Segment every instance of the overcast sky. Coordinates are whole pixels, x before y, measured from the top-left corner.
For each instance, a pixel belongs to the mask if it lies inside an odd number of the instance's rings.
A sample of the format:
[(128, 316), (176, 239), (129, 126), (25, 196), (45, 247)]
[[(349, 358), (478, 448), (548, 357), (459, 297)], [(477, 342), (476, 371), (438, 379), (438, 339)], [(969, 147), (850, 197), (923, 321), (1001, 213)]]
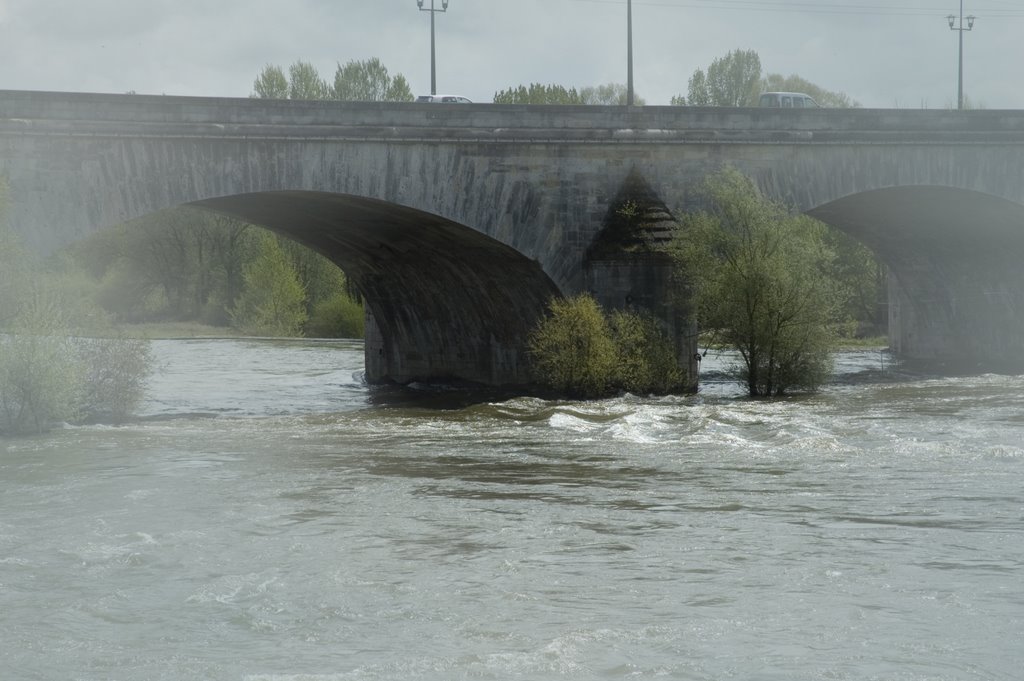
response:
[[(0, 0), (0, 89), (15, 89), (241, 97), (252, 94), (254, 78), (267, 63), (285, 67), (298, 60), (311, 61), (330, 82), (338, 63), (378, 57), (392, 73), (404, 74), (416, 95), (430, 92), (430, 13), (419, 11), (413, 0)], [(958, 33), (950, 30), (946, 15), (960, 13), (959, 0), (633, 0), (634, 78), (636, 92), (650, 104), (668, 104), (672, 95), (685, 94), (690, 74), (733, 49), (753, 49), (759, 54), (765, 73), (797, 74), (825, 88), (846, 93), (865, 107), (945, 108), (956, 104)], [(437, 90), (488, 103), (499, 89), (534, 82), (580, 87), (626, 81), (626, 0), (450, 0), (447, 12), (436, 14)], [(1024, 107), (1024, 0), (964, 0), (964, 13), (977, 16), (973, 30), (964, 34), (964, 91), (971, 101), (991, 109)]]

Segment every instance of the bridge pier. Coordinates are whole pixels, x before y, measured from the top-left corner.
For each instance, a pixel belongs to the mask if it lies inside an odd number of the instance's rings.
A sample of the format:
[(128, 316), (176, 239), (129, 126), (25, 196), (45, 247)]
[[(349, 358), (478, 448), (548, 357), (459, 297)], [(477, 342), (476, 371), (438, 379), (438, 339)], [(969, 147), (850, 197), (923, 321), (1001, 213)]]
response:
[(1018, 269), (1002, 267), (994, 259), (987, 271), (951, 272), (945, 269), (941, 278), (922, 276), (918, 278), (889, 276), (889, 339), (891, 351), (906, 362), (934, 370), (985, 371), (1016, 373), (1024, 372), (1024, 277)]
[(675, 263), (664, 247), (674, 236), (675, 218), (637, 169), (633, 167), (610, 205), (603, 227), (586, 253), (584, 269), (587, 289), (605, 310), (642, 311), (651, 314), (675, 345), (676, 357), (684, 372), (683, 391), (694, 392), (698, 390), (697, 329), (696, 322), (675, 274)]

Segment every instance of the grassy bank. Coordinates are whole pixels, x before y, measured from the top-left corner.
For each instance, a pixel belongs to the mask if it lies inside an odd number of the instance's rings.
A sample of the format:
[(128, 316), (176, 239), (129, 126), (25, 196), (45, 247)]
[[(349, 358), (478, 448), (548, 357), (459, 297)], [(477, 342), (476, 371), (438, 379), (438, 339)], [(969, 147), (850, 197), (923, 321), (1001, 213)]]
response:
[(135, 338), (152, 340), (167, 339), (218, 338), (233, 338), (244, 337), (244, 335), (232, 327), (207, 325), (196, 322), (157, 322), (155, 323), (125, 324), (118, 327), (119, 332), (131, 338)]

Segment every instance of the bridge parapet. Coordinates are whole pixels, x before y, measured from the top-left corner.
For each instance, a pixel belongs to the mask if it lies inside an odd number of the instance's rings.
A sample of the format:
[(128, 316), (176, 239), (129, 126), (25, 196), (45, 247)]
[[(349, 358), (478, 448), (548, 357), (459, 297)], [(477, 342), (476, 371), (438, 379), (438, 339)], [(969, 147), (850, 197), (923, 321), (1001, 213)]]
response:
[(820, 109), (816, 110), (665, 106), (562, 106), (309, 101), (21, 91), (0, 91), (0, 134), (175, 135), (209, 137), (336, 139), (405, 141), (504, 142), (666, 144), (842, 144), (903, 143), (1024, 144), (1024, 111), (979, 110), (975, 111), (864, 109)]

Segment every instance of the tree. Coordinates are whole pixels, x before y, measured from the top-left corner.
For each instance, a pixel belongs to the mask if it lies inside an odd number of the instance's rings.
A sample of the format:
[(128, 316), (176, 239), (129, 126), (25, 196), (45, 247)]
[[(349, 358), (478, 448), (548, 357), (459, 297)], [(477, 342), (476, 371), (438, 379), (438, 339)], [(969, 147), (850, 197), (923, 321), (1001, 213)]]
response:
[(843, 298), (842, 288), (828, 275), (835, 255), (825, 244), (825, 225), (804, 216), (791, 216), (783, 207), (760, 196), (752, 182), (733, 168), (711, 176), (704, 185), (709, 208), (686, 217), (673, 244), (683, 277), (693, 291), (700, 326), (716, 334), (726, 345), (736, 349), (744, 362), (739, 373), (751, 396), (781, 395), (793, 389), (815, 390), (827, 377), (831, 363), (829, 351)]
[(305, 334), (320, 337), (362, 337), (364, 309), (359, 295), (352, 283), (341, 269), (329, 259), (297, 242), (279, 237), (278, 244), (287, 256), (306, 293), (307, 320), (304, 328)]
[(707, 85), (705, 74), (701, 69), (697, 69), (688, 81), (689, 106), (707, 106), (711, 105), (711, 100)]
[(844, 93), (828, 91), (816, 85), (797, 75), (786, 77), (776, 73), (770, 73), (761, 82), (761, 92), (800, 92), (811, 96), (819, 106), (835, 108), (849, 108), (858, 107), (860, 104)]
[(729, 53), (724, 57), (714, 60), (707, 70), (706, 85), (711, 104), (715, 106), (756, 106), (761, 75), (761, 64), (758, 54), (753, 50), (744, 51), (737, 49)]
[(315, 67), (308, 62), (298, 61), (289, 67), (289, 98), (297, 100), (320, 100), (327, 99), (330, 91), (328, 85), (319, 75)]
[(333, 87), (330, 94), (332, 98), (347, 101), (413, 101), (414, 97), (406, 79), (399, 73), (392, 79), (387, 69), (376, 57), (365, 61), (351, 60), (343, 66), (339, 63), (335, 74)]
[(563, 86), (554, 84), (546, 85), (538, 83), (531, 83), (528, 87), (521, 85), (516, 88), (511, 87), (494, 95), (493, 102), (499, 104), (543, 104), (566, 105), (577, 105), (585, 103), (576, 88), (567, 89)]
[(302, 325), (306, 320), (305, 302), (306, 293), (292, 265), (272, 233), (264, 233), (260, 238), (256, 257), (244, 267), (243, 276), (245, 287), (231, 312), (234, 325), (244, 332), (255, 335), (286, 336), (300, 336)]
[[(625, 85), (613, 83), (592, 87), (585, 87), (579, 90), (553, 84), (547, 85), (532, 83), (528, 87), (521, 85), (515, 88), (511, 87), (495, 94), (493, 101), (500, 104), (543, 104), (566, 105), (625, 105), (627, 101), (627, 90)], [(634, 96), (634, 104), (643, 105), (644, 99)]]
[[(761, 65), (759, 57), (755, 51), (737, 49), (720, 58), (715, 59), (705, 72), (699, 68), (695, 70), (688, 83), (688, 103), (692, 106), (755, 106), (760, 92)], [(683, 103), (683, 97), (675, 97), (672, 104)]]
[(271, 99), (288, 99), (290, 90), (288, 80), (280, 66), (271, 65), (267, 64), (254, 82), (254, 92), (251, 96), (253, 97)]
[[(608, 83), (608, 84), (589, 87), (585, 87), (580, 90), (580, 96), (584, 104), (597, 105), (626, 105), (628, 94), (627, 86), (619, 83)], [(645, 103), (644, 99), (634, 93), (634, 104), (642, 107)]]

